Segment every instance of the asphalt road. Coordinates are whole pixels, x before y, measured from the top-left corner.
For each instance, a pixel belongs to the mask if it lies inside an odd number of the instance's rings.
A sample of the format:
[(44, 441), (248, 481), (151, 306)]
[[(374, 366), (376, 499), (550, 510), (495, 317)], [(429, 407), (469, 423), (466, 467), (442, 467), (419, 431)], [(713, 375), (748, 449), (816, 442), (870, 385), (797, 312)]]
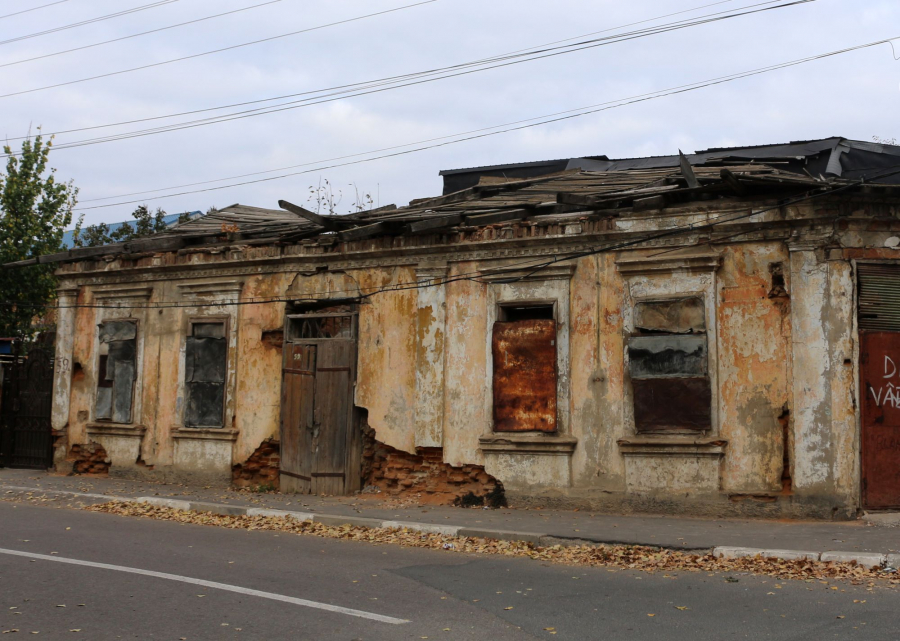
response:
[(411, 549), (294, 535), (208, 527), (0, 502), (0, 632), (18, 629), (7, 638), (66, 639), (264, 640), (533, 639), (657, 639), (693, 641), (731, 639), (900, 639), (900, 590), (877, 588), (873, 591), (847, 585), (780, 581), (765, 577), (713, 575), (684, 572), (669, 576), (620, 570), (575, 568), (526, 560)]

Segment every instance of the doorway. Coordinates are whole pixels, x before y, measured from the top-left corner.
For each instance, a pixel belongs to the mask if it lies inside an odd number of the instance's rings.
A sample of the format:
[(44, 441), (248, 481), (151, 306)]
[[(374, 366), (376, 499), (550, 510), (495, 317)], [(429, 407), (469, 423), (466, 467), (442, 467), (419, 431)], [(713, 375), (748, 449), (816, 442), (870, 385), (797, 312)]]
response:
[(361, 464), (362, 440), (353, 403), (353, 397), (356, 378), (357, 334), (357, 312), (346, 308), (291, 314), (286, 316), (282, 390), (280, 487), (283, 492), (326, 495), (345, 495), (361, 489)]

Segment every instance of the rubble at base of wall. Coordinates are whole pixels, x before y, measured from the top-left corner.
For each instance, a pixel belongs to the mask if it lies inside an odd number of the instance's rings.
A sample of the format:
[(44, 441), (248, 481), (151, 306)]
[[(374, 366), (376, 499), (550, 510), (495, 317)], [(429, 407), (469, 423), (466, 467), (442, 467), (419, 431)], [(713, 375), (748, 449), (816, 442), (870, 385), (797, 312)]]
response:
[(232, 465), (232, 483), (234, 487), (256, 489), (264, 488), (273, 491), (279, 489), (280, 447), (280, 442), (270, 437), (264, 441), (244, 463)]
[(454, 467), (443, 462), (443, 448), (417, 448), (414, 455), (393, 448), (375, 440), (370, 430), (366, 430), (366, 442), (363, 457), (364, 464), (363, 477), (367, 492), (378, 491), (392, 498), (412, 498), (422, 504), (435, 505), (455, 505), (466, 506), (483, 505), (498, 507), (507, 505), (502, 483), (485, 472), (483, 466), (469, 465)]
[(111, 463), (111, 461), (105, 449), (99, 444), (95, 442), (91, 442), (87, 444), (76, 444), (71, 447), (66, 457), (66, 461), (73, 463), (72, 474), (91, 474), (108, 475)]

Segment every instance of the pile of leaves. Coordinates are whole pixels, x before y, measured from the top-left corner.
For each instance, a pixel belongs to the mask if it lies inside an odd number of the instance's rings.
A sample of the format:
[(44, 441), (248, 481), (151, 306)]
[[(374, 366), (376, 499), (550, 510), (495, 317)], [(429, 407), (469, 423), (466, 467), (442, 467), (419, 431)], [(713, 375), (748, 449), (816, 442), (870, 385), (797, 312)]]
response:
[(83, 508), (90, 511), (236, 529), (275, 531), (337, 539), (457, 552), (524, 557), (544, 562), (593, 567), (609, 567), (650, 572), (667, 572), (684, 571), (716, 573), (749, 573), (787, 579), (811, 581), (844, 580), (856, 585), (865, 584), (872, 588), (876, 581), (885, 585), (900, 585), (898, 573), (863, 567), (857, 564), (753, 557), (736, 559), (721, 559), (708, 553), (702, 554), (643, 546), (611, 545), (536, 546), (526, 542), (430, 534), (404, 529), (372, 528), (347, 525), (333, 526), (281, 517), (261, 516), (230, 516), (179, 510), (133, 502), (111, 502)]

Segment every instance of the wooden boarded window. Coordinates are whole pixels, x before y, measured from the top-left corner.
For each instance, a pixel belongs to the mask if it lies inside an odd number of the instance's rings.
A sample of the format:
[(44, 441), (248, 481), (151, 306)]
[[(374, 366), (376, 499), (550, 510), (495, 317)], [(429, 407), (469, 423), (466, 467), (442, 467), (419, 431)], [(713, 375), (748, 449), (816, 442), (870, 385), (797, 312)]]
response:
[(186, 427), (220, 428), (224, 426), (224, 407), (227, 353), (226, 331), (224, 322), (204, 322), (192, 322), (191, 335), (186, 339), (185, 362), (185, 388), (186, 398), (184, 416), (184, 423)]
[(108, 321), (100, 324), (99, 337), (99, 356), (95, 413), (96, 420), (128, 424), (132, 419), (132, 407), (136, 374), (136, 323), (132, 321)]
[(498, 432), (555, 432), (557, 428), (557, 326), (552, 314), (553, 306), (543, 306), (501, 308), (500, 320), (494, 324), (492, 338), (493, 372), (493, 408), (494, 430)]
[(633, 394), (635, 428), (639, 432), (705, 431), (711, 429), (711, 387), (708, 372), (708, 357), (705, 312), (702, 298), (690, 297), (685, 299), (637, 303), (634, 310), (635, 334), (628, 339), (627, 350)]

